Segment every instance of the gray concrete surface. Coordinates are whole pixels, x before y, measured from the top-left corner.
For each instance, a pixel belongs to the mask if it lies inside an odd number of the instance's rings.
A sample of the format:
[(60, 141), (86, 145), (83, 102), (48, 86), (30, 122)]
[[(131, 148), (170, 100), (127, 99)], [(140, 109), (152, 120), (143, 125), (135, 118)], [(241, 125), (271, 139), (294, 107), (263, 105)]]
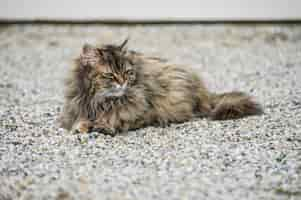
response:
[[(215, 200), (222, 199), (237, 200), (282, 199), (301, 200), (301, 29), (301, 25), (208, 25), (159, 25), (151, 26), (133, 25), (129, 26), (89, 25), (13, 25), (0, 27), (0, 200), (20, 199), (24, 200), (39, 199), (83, 199), (87, 200), (100, 199), (124, 200), (131, 199), (160, 199), (164, 200), (205, 199)], [(89, 135), (73, 135), (59, 128), (56, 121), (63, 104), (63, 94), (62, 81), (71, 61), (79, 52), (84, 42), (98, 43), (119, 42), (128, 36), (131, 38), (129, 44), (131, 48), (156, 56), (162, 56), (178, 63), (192, 65), (203, 77), (211, 90), (220, 91), (241, 90), (252, 94), (264, 105), (265, 115), (229, 121), (212, 121), (205, 119), (195, 119), (182, 124), (174, 124), (166, 128), (150, 127), (120, 135), (114, 138), (93, 133)]]

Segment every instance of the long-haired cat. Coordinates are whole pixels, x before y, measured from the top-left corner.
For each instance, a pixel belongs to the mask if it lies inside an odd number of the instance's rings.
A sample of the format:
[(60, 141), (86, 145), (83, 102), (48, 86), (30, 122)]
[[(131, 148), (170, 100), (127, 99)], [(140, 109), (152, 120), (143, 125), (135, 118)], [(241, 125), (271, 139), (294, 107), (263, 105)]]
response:
[(196, 72), (190, 69), (171, 64), (160, 58), (148, 57), (140, 53), (128, 50), (125, 47), (127, 40), (120, 45), (106, 45), (97, 47), (86, 44), (83, 48), (80, 56), (76, 61), (71, 73), (66, 82), (66, 87), (65, 104), (61, 119), (61, 124), (63, 128), (83, 133), (91, 131), (97, 131), (107, 134), (113, 135), (117, 133), (150, 125), (164, 126), (170, 123), (177, 123), (186, 121), (194, 117), (208, 117), (215, 120), (220, 120), (240, 118), (249, 115), (260, 114), (262, 110), (260, 105), (252, 100), (249, 96), (241, 92), (232, 92), (221, 94), (217, 94), (209, 92)]

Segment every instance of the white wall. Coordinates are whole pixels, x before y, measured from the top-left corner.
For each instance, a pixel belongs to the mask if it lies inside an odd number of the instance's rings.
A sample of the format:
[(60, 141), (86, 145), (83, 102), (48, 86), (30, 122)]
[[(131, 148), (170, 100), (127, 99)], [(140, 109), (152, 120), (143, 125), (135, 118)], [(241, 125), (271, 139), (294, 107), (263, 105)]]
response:
[(151, 21), (170, 20), (172, 21), (177, 20), (183, 21), (187, 20), (191, 21), (196, 20), (301, 20), (301, 0), (127, 0), (37, 0), (0, 0), (0, 20), (134, 20), (138, 21), (143, 20)]

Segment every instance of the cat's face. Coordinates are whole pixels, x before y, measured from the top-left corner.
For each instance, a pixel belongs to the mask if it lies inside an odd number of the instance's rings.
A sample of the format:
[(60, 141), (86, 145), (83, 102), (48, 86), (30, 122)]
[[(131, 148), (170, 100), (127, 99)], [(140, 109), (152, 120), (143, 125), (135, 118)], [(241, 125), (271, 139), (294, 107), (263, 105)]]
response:
[(135, 84), (136, 76), (136, 72), (133, 65), (124, 57), (125, 52), (121, 48), (113, 46), (109, 46), (102, 48), (97, 48), (87, 45), (85, 45), (80, 59), (83, 66), (89, 69), (88, 77), (90, 87), (89, 88), (89, 93), (91, 94), (100, 101), (104, 100), (120, 98), (124, 96), (127, 92), (129, 88)]

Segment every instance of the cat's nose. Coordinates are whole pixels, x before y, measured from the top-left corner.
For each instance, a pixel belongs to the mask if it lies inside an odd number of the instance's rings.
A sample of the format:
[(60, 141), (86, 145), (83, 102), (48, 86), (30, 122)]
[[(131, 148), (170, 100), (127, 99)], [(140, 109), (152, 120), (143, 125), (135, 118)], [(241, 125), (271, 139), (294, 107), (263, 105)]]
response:
[(123, 85), (125, 81), (123, 78), (119, 78), (117, 79), (118, 83), (118, 84)]

